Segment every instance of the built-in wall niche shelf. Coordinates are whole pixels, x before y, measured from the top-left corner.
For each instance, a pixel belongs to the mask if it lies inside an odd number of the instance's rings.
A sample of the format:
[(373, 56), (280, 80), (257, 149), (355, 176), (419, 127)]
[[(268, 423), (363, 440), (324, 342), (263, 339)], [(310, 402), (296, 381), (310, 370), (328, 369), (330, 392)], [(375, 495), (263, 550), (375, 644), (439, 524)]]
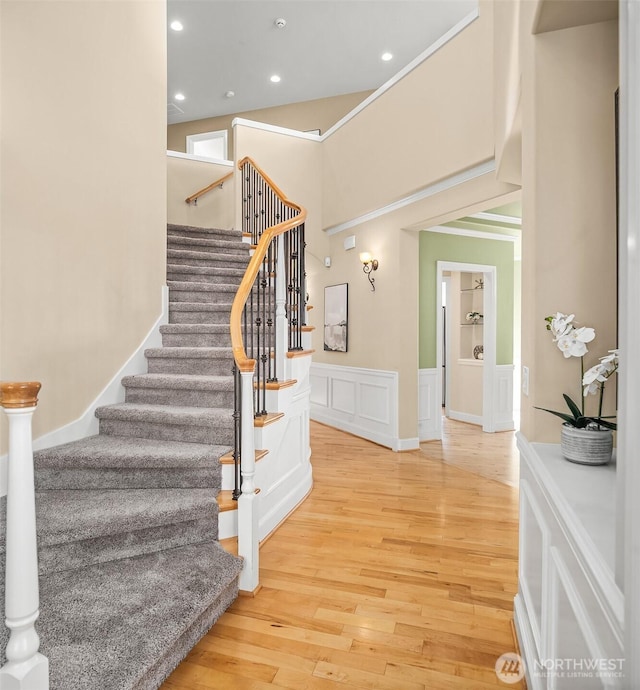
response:
[[(460, 272), (460, 320), (459, 357), (460, 361), (481, 361), (473, 354), (478, 352), (478, 347), (482, 348), (484, 340), (483, 333), (484, 293), (484, 278), (483, 273), (467, 272)], [(475, 318), (467, 316), (474, 313)]]

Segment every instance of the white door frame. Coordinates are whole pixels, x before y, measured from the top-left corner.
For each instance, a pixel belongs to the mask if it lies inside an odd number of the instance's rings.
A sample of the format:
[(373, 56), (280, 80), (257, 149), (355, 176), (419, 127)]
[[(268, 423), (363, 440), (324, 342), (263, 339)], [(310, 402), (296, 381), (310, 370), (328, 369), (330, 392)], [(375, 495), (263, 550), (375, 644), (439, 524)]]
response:
[[(443, 354), (443, 362), (445, 366), (445, 380), (444, 384), (445, 396), (445, 401), (444, 412), (448, 417), (449, 411), (450, 387), (450, 373), (451, 362), (449, 345), (450, 341), (452, 326), (450, 302), (451, 288), (451, 280), (449, 276), (443, 276), (441, 281), (440, 286), (445, 282), (447, 291), (447, 305), (445, 322), (444, 327), (446, 328), (447, 346)], [(442, 309), (442, 294), (440, 297), (440, 310)], [(441, 330), (440, 334), (441, 344), (443, 340), (443, 335)], [(442, 313), (440, 312), (440, 319), (442, 322)]]
[(619, 147), (619, 346), (621, 351), (618, 384), (619, 405), (617, 441), (617, 516), (616, 577), (625, 594), (625, 662), (623, 683), (625, 688), (640, 688), (640, 555), (640, 502), (637, 497), (640, 486), (640, 465), (637, 457), (640, 446), (640, 395), (637, 390), (640, 379), (640, 362), (637, 354), (640, 348), (640, 309), (638, 305), (640, 290), (640, 198), (637, 192), (640, 181), (640, 2), (621, 0), (619, 4), (619, 60), (620, 68)]
[[(496, 366), (497, 318), (497, 293), (496, 289), (497, 277), (497, 269), (495, 265), (490, 265), (442, 261), (437, 261), (436, 312), (439, 316), (436, 321), (436, 338), (437, 346), (436, 350), (437, 390), (442, 391), (442, 365), (444, 356), (442, 338), (442, 320), (440, 315), (442, 307), (442, 292), (443, 272), (450, 271), (483, 273), (484, 282), (483, 299), (483, 320), (484, 324), (483, 335), (483, 384), (482, 427), (483, 431), (491, 433), (495, 431), (494, 398), (494, 386)], [(442, 438), (441, 416), (437, 414), (437, 429), (438, 437)]]

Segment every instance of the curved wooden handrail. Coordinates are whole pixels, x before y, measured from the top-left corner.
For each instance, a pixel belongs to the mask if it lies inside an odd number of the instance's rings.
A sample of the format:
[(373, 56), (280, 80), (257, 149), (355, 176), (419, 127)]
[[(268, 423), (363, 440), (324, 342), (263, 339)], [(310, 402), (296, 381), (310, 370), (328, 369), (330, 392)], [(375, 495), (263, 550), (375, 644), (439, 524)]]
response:
[(261, 266), (272, 240), (276, 237), (298, 226), (305, 221), (307, 214), (306, 209), (290, 201), (284, 194), (250, 157), (246, 157), (238, 163), (239, 170), (248, 162), (259, 172), (270, 187), (283, 203), (299, 212), (296, 216), (266, 229), (262, 234), (232, 303), (230, 318), (230, 327), (232, 347), (234, 359), (239, 370), (244, 372), (253, 371), (256, 361), (247, 357), (242, 335), (242, 313)]
[(221, 187), (225, 181), (233, 177), (234, 173), (235, 172), (231, 171), (219, 179), (190, 196), (185, 199), (185, 202), (189, 204), (194, 201), (197, 201), (198, 198), (208, 192), (217, 187)]

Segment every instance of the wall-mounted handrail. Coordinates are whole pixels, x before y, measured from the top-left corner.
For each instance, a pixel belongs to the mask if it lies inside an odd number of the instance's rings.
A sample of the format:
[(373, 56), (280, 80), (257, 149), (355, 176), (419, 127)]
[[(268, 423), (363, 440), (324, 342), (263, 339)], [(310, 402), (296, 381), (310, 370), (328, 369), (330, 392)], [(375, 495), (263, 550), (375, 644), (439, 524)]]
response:
[(234, 173), (233, 170), (222, 177), (188, 197), (184, 200), (188, 204), (194, 202), (197, 206), (197, 201), (199, 197), (218, 187), (222, 188), (225, 181), (233, 177)]

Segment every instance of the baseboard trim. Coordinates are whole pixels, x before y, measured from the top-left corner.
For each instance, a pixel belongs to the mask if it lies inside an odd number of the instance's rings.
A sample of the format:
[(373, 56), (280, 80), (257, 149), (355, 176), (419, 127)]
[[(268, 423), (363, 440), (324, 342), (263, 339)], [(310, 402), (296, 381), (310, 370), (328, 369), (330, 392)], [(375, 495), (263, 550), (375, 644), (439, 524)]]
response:
[(419, 445), (420, 441), (417, 437), (411, 437), (409, 438), (400, 438), (396, 439), (395, 444), (394, 451), (399, 452), (405, 452), (419, 449)]
[(451, 419), (476, 425), (481, 426), (483, 425), (483, 417), (478, 415), (474, 415), (467, 413), (450, 410), (449, 411), (447, 416)]
[[(168, 286), (162, 286), (162, 302), (161, 313), (157, 320), (136, 350), (79, 418), (59, 428), (45, 434), (33, 440), (33, 450), (40, 450), (81, 439), (98, 433), (99, 424), (95, 414), (95, 409), (100, 406), (122, 402), (124, 398), (124, 390), (121, 385), (121, 379), (125, 376), (146, 373), (147, 367), (144, 351), (148, 348), (161, 347), (161, 335), (158, 328), (162, 325), (168, 323)], [(7, 485), (8, 453), (0, 456), (0, 497), (7, 494)]]
[(161, 335), (159, 331), (160, 326), (168, 323), (168, 286), (162, 286), (162, 310), (160, 315), (136, 350), (79, 418), (60, 428), (45, 434), (34, 440), (33, 445), (34, 451), (81, 439), (98, 433), (98, 421), (95, 415), (95, 409), (100, 406), (122, 402), (124, 398), (124, 390), (121, 385), (121, 381), (124, 376), (146, 373), (147, 364), (144, 352), (147, 348), (161, 347)]

